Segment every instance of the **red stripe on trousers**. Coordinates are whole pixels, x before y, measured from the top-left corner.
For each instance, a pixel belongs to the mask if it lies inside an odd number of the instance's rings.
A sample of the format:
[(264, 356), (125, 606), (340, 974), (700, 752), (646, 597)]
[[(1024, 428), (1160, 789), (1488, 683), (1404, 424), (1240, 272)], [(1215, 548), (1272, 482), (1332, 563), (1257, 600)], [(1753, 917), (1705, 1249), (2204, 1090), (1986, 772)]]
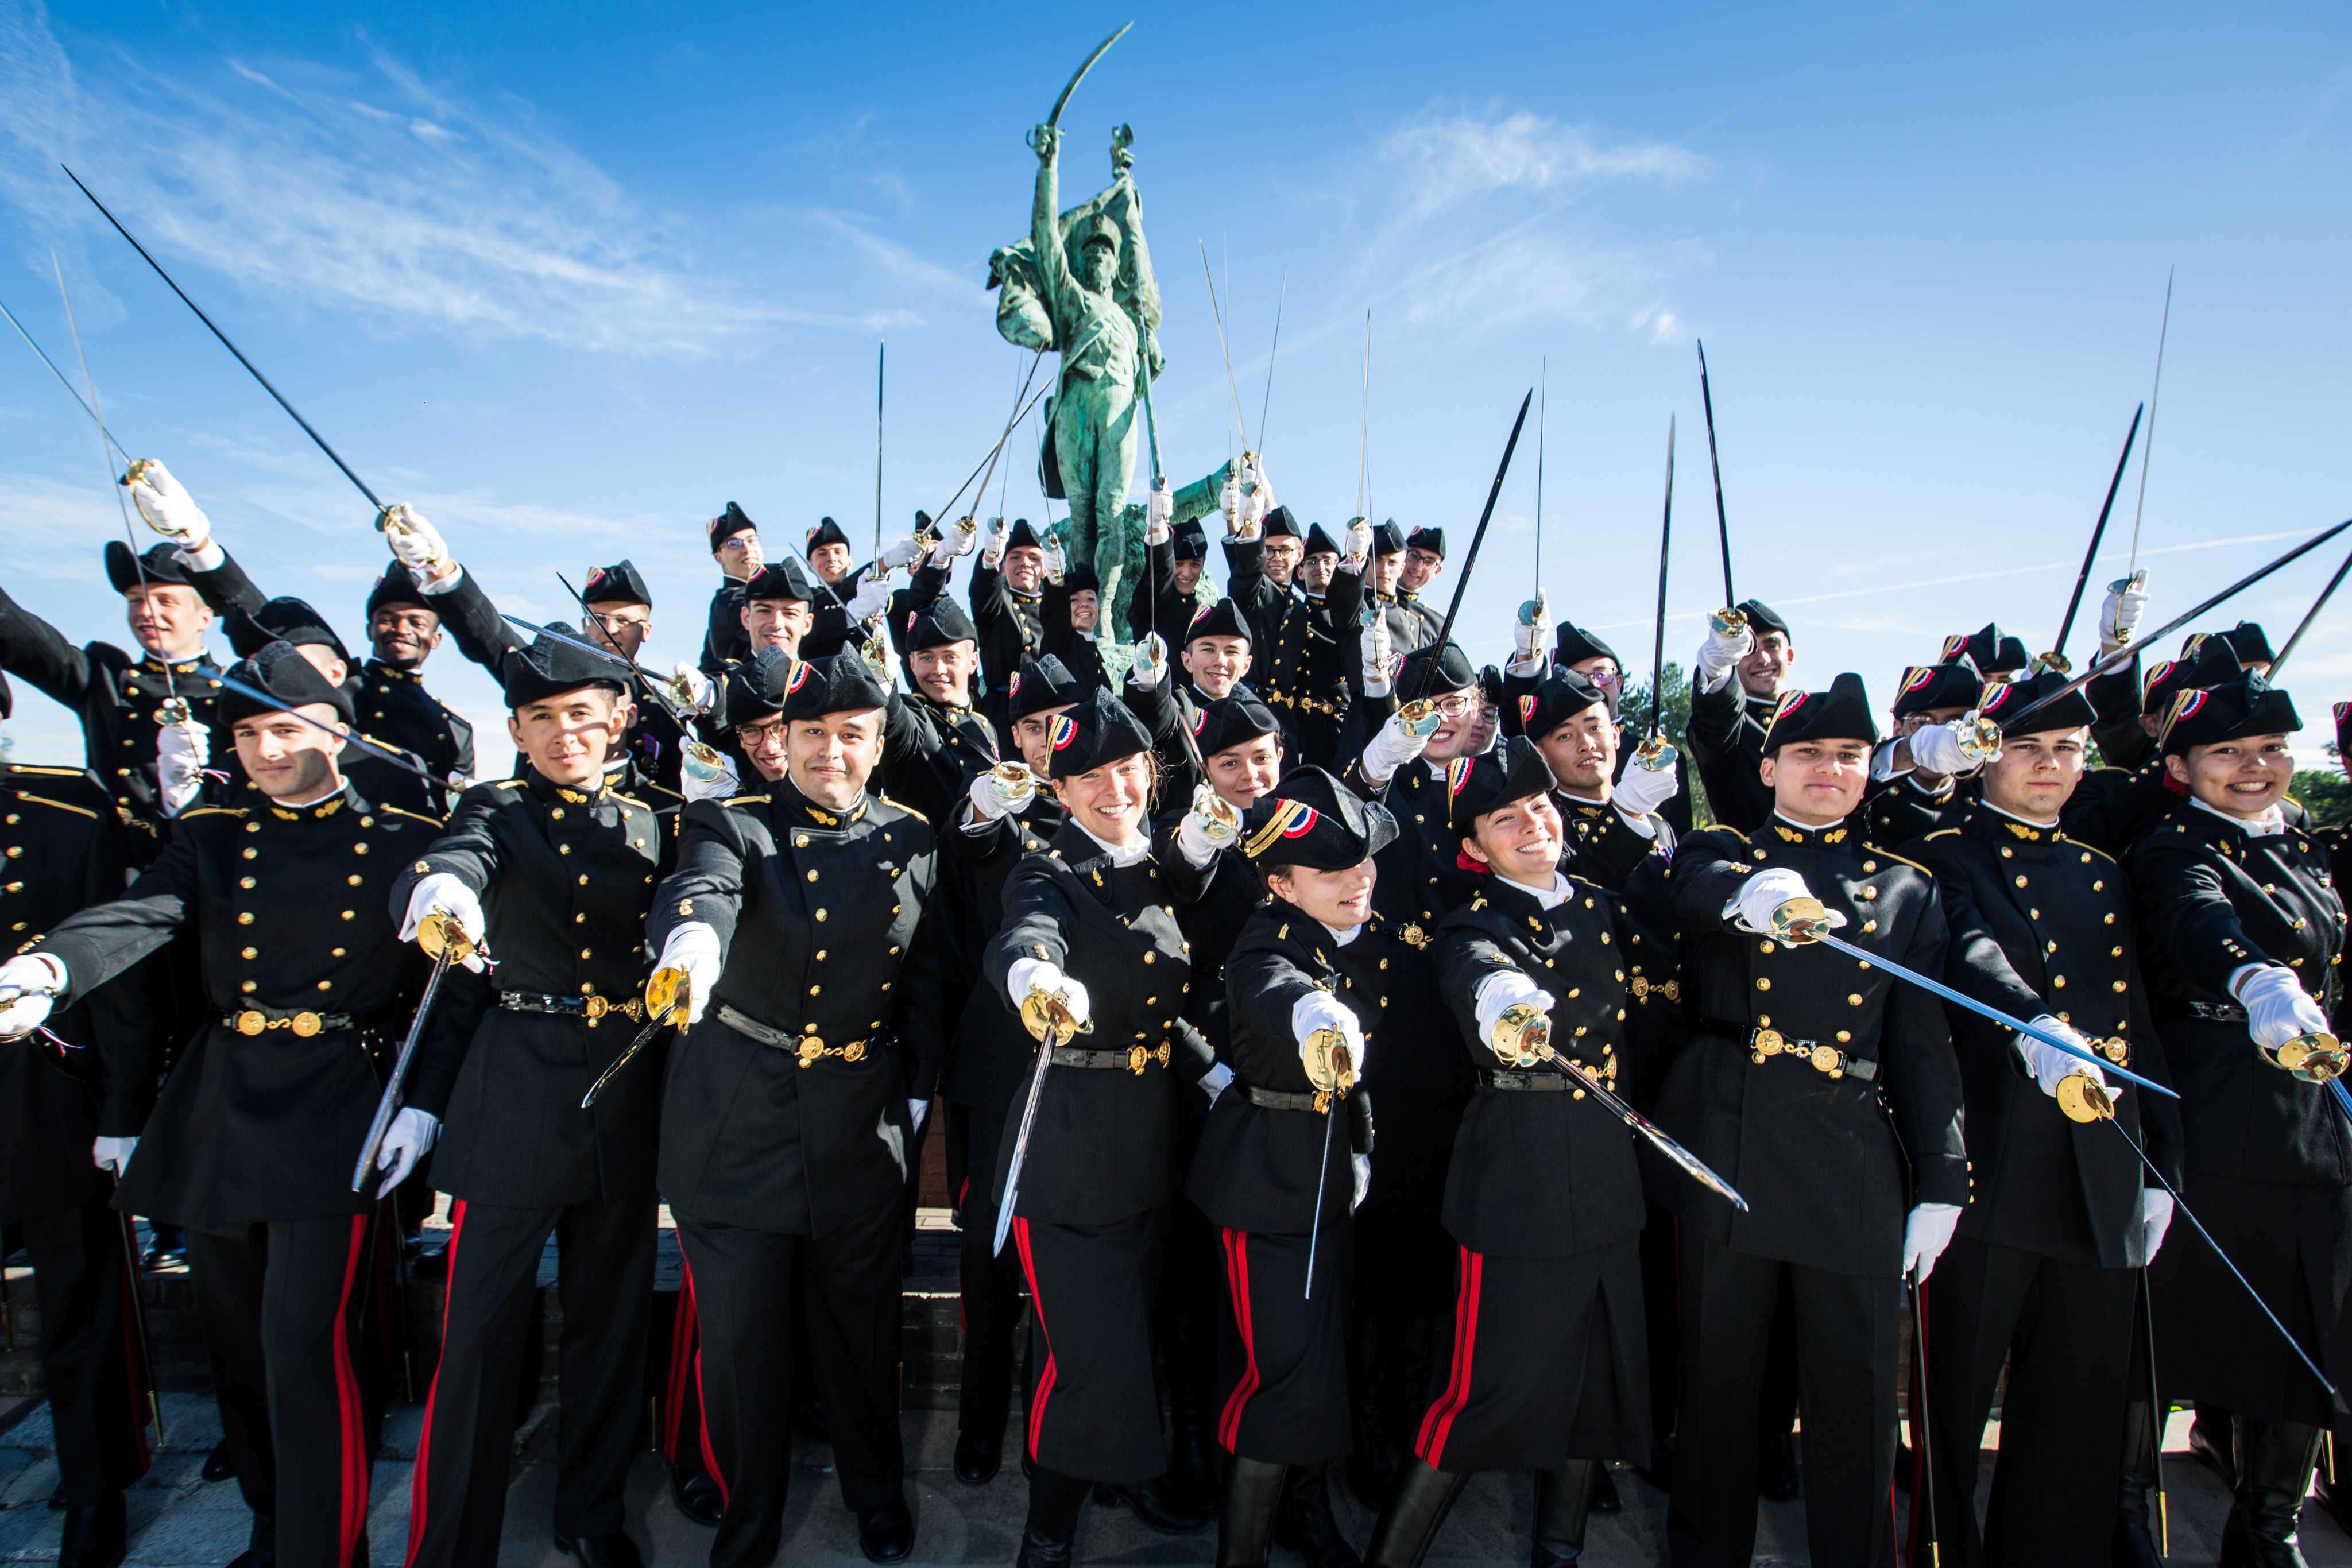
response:
[[(412, 1515), (404, 1568), (413, 1568), (422, 1543), (430, 1500), (428, 1482), (431, 1441), (441, 1366), (437, 1359), (434, 1379), (428, 1389), (428, 1396), (412, 1477)], [(451, 1235), (444, 1257), (445, 1298), (441, 1345), (446, 1348), (448, 1337), (448, 1324), (456, 1281), (458, 1248), (467, 1212), (466, 1199), (456, 1199), (453, 1203)]]
[(1229, 1293), (1245, 1354), (1245, 1367), (1224, 1407), (1219, 1421), (1219, 1442), (1230, 1452), (1236, 1451), (1239, 1423), (1245, 1405), (1261, 1385), (1255, 1359), (1247, 1255), (1248, 1234), (1225, 1228), (1220, 1232), (1226, 1256)]
[(352, 1294), (363, 1259), (371, 1215), (353, 1215), (345, 1275), (340, 1294), (333, 1334), (341, 1448), (341, 1482), (340, 1562), (349, 1563), (364, 1530), (369, 1487), (368, 1460), (363, 1446), (361, 1401), (351, 1355), (349, 1319)]
[(1027, 1219), (1016, 1216), (1012, 1225), (1023, 1267), (1030, 1287), (1033, 1312), (1040, 1336), (1045, 1340), (1047, 1354), (1029, 1414), (1028, 1448), (1033, 1461), (1037, 1460), (1039, 1437), (1046, 1406), (1057, 1375), (1049, 1327), (1045, 1323), (1039, 1287), (1031, 1250)]
[[(723, 1513), (730, 1496), (728, 1479), (718, 1461), (710, 1433), (707, 1399), (704, 1396), (702, 1349), (699, 1340), (698, 1316), (697, 1343), (693, 1356), (693, 1373), (696, 1389), (700, 1443), (705, 1467), (719, 1486)], [(681, 1234), (680, 1242), (680, 1258), (683, 1283), (689, 1299), (695, 1298), (690, 1267)]]
[(699, 1347), (698, 1319), (690, 1275), (682, 1277), (682, 1287), (674, 1315), (670, 1364), (666, 1387), (662, 1450), (666, 1458), (673, 1464), (677, 1461), (679, 1429), (688, 1381)]
[(1454, 1421), (1466, 1403), (1472, 1381), (1484, 1257), (1464, 1247), (1461, 1250), (1461, 1272), (1457, 1293), (1457, 1314), (1453, 1364), (1447, 1387), (1424, 1415), (1415, 1447), (1417, 1454), (1433, 1468), (1440, 1469), (1444, 1448)]

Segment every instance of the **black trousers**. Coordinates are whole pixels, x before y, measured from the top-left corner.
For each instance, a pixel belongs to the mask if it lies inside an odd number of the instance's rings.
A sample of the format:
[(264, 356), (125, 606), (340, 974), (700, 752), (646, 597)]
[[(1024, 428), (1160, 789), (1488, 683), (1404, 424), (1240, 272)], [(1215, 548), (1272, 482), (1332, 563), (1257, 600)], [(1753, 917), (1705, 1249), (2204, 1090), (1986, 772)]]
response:
[[(1993, 1564), (2104, 1565), (2107, 1560), (2117, 1489), (2137, 1272), (2063, 1261), (1960, 1236), (1940, 1259), (1925, 1290), (1930, 1428), (1941, 1561), (1950, 1568)], [(1973, 1509), (1984, 1426), (2004, 1362), (2008, 1367), (2000, 1448), (1981, 1533)]]
[(1076, 1226), (1015, 1218), (1008, 1246), (1017, 1249), (1031, 1288), (1033, 1385), (1029, 1404), (1027, 1448), (1038, 1469), (1082, 1479), (1118, 1484), (1143, 1482), (1170, 1469), (1154, 1371), (1152, 1303), (1160, 1299), (1166, 1250), (1167, 1205), (1107, 1225)]
[[(814, 1378), (830, 1424), (841, 1494), (849, 1508), (860, 1511), (903, 1500), (905, 1467), (898, 1410), (901, 1238), (896, 1189), (868, 1212), (821, 1237), (787, 1235), (678, 1218), (679, 1236), (702, 1338), (697, 1371), (712, 1473), (720, 1487), (725, 1507), (709, 1561), (719, 1568), (763, 1568), (779, 1552), (790, 1479), (793, 1408), (802, 1396), (793, 1388), (793, 1319), (806, 1312)], [(796, 1264), (806, 1289), (793, 1288)]]
[(365, 1562), (370, 1470), (359, 1375), (353, 1359), (354, 1323), (364, 1291), (369, 1216), (336, 1215), (273, 1220), (219, 1228), (185, 1228), (199, 1315), (212, 1363), (221, 1420), (245, 1500), (257, 1515), (275, 1518), (278, 1561), (324, 1568)]
[(1732, 1568), (1751, 1559), (1757, 1522), (1759, 1405), (1776, 1296), (1785, 1273), (1793, 1293), (1809, 1547), (1815, 1568), (1869, 1568), (1892, 1562), (1895, 1544), (1891, 1486), (1895, 1440), (1901, 1281), (1841, 1274), (1739, 1253), (1686, 1226), (1681, 1230), (1683, 1376), (1668, 1532), (1671, 1561), (1678, 1568)]
[(1018, 1251), (1009, 1236), (1002, 1254), (991, 1252), (998, 1215), (990, 1192), (999, 1144), (1008, 1121), (1007, 1109), (975, 1107), (951, 1103), (947, 1107), (950, 1155), (960, 1219), (959, 1284), (962, 1340), (958, 1429), (1001, 1432), (1009, 1416), (1013, 1385), (1013, 1334), (1020, 1314), (1023, 1279)]
[(94, 1506), (120, 1493), (147, 1471), (151, 1461), (143, 1432), (148, 1415), (123, 1240), (126, 1218), (100, 1200), (19, 1221), (25, 1246), (32, 1260), (42, 1327), (42, 1364), (66, 1507)]
[(625, 1477), (634, 1458), (651, 1309), (656, 1200), (651, 1193), (609, 1204), (579, 1204), (558, 1209), (509, 1207), (457, 1200), (454, 1206), (440, 1359), (428, 1400), (413, 1479), (407, 1566), (496, 1568), (510, 1469), (514, 1390), (522, 1376), (528, 1318), (539, 1309), (537, 1273), (549, 1234), (557, 1239), (563, 1327), (558, 1349), (560, 1412), (553, 1533), (568, 1541), (610, 1535), (624, 1528)]
[(666, 1461), (690, 1472), (709, 1470), (708, 1439), (699, 1396), (697, 1372), (700, 1344), (698, 1318), (690, 1275), (686, 1275), (677, 1294), (659, 1413), (658, 1447)]
[(1346, 1286), (1350, 1273), (1351, 1228), (1343, 1219), (1315, 1239), (1313, 1294), (1307, 1291), (1310, 1237), (1219, 1230), (1228, 1305), (1220, 1339), (1220, 1372), (1215, 1431), (1217, 1445), (1238, 1458), (1300, 1466), (1342, 1458), (1351, 1449), (1348, 1381)]

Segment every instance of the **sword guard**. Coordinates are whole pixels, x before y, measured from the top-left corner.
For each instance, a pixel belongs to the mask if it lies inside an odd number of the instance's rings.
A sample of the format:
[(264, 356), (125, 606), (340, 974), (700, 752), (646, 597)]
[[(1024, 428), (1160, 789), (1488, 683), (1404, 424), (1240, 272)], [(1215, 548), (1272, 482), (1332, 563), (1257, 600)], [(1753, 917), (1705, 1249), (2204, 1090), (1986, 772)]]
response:
[(2113, 1120), (2115, 1106), (2110, 1092), (2092, 1078), (2088, 1071), (2076, 1071), (2063, 1078), (2057, 1086), (2055, 1097), (2063, 1114), (2074, 1123), (2087, 1124), (2103, 1120)]
[(1433, 702), (1427, 698), (1417, 698), (1403, 704), (1397, 712), (1406, 732), (1417, 738), (1425, 738), (1434, 733), (1442, 722)]
[(1785, 946), (1816, 942), (1832, 929), (1828, 912), (1820, 900), (1807, 896), (1786, 900), (1774, 909), (1771, 915), (1772, 936)]
[(1955, 726), (1956, 737), (1962, 756), (1971, 766), (1979, 768), (2000, 756), (2002, 737), (1999, 724), (1972, 712)]
[(1744, 613), (1737, 608), (1724, 608), (1713, 612), (1710, 616), (1710, 630), (1719, 635), (1730, 636), (1748, 628), (1748, 622)]
[(2037, 656), (2033, 662), (2033, 673), (2053, 672), (2063, 676), (2072, 674), (2072, 664), (2063, 653), (2053, 651)]
[(656, 1019), (667, 1014), (682, 1013), (690, 1006), (691, 982), (688, 971), (675, 967), (657, 969), (647, 980), (645, 992), (645, 1004), (649, 1019)]
[(1078, 1034), (1092, 1033), (1094, 1025), (1091, 1019), (1078, 1020), (1071, 1013), (1066, 991), (1048, 991), (1034, 987), (1021, 1005), (1020, 1014), (1023, 1023), (1034, 1039), (1046, 1041), (1050, 1033), (1055, 1043)]
[(1550, 1055), (1549, 1037), (1551, 1025), (1548, 1016), (1529, 1003), (1519, 1003), (1505, 1010), (1497, 1021), (1489, 1045), (1506, 1066), (1522, 1069), (1531, 1067)]
[(429, 957), (460, 965), (477, 956), (478, 945), (453, 915), (436, 905), (430, 909), (419, 923), (416, 937), (419, 946)]
[(1353, 1059), (1343, 1034), (1338, 1030), (1323, 1029), (1312, 1031), (1306, 1042), (1302, 1056), (1307, 1075), (1320, 1098), (1335, 1093), (1343, 1098), (1354, 1087), (1357, 1078)]
[(1652, 772), (1670, 771), (1675, 765), (1678, 756), (1676, 749), (1660, 734), (1649, 737), (1636, 748), (1633, 759), (1636, 764)]
[(717, 781), (725, 776), (723, 755), (703, 742), (689, 739), (683, 748), (682, 768), (688, 776), (698, 782), (706, 784)]
[(2325, 1033), (2314, 1032), (2297, 1036), (2275, 1048), (2262, 1048), (2265, 1059), (2306, 1082), (2326, 1083), (2341, 1076), (2352, 1062), (2352, 1056), (2336, 1038)]
[(173, 695), (164, 698), (155, 710), (153, 716), (155, 723), (163, 727), (171, 727), (188, 723), (193, 721), (193, 707), (188, 698)]

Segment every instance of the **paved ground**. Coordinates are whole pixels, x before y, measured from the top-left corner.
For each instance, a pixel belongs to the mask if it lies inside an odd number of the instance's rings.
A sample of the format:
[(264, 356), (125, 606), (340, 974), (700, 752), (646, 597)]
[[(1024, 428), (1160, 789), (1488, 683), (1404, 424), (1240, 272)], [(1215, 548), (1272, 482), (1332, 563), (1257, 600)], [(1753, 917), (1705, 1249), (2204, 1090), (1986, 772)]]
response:
[[(225, 1563), (244, 1548), (247, 1520), (234, 1482), (204, 1484), (196, 1473), (218, 1430), (210, 1402), (197, 1395), (169, 1395), (166, 1409), (173, 1442), (132, 1496), (131, 1564), (192, 1568)], [(908, 1411), (905, 1419), (911, 1466), (910, 1499), (919, 1521), (916, 1563), (1010, 1564), (1015, 1552), (1026, 1493), (1015, 1464), (982, 1490), (957, 1485), (949, 1471), (954, 1417), (946, 1411)], [(45, 1408), (34, 1402), (0, 1436), (0, 1562), (54, 1561), (58, 1523), (45, 1503), (56, 1481)], [(1433, 1563), (1512, 1563), (1525, 1559), (1531, 1489), (1525, 1476), (1485, 1476), (1466, 1491), (1432, 1555)], [(853, 1522), (833, 1488), (826, 1447), (803, 1445), (782, 1562), (859, 1565)], [(527, 1443), (509, 1497), (503, 1563), (510, 1568), (562, 1568), (548, 1535), (554, 1472), (549, 1434), (542, 1425)], [(1211, 1563), (1214, 1553), (1214, 1529), (1175, 1539), (1148, 1533), (1122, 1511), (1088, 1510), (1078, 1551), (1082, 1563), (1133, 1564)], [(2186, 1416), (2170, 1433), (2174, 1563), (2211, 1563), (2226, 1500), (2208, 1472), (2185, 1457)], [(410, 1468), (421, 1413), (406, 1406), (388, 1421), (386, 1451), (376, 1466), (370, 1536), (373, 1563), (397, 1566), (404, 1551)], [(648, 1456), (631, 1478), (632, 1527), (652, 1563), (684, 1566), (703, 1560), (710, 1535), (675, 1512), (658, 1462)], [(1625, 1512), (1594, 1520), (1588, 1554), (1599, 1565), (1659, 1563), (1664, 1499), (1629, 1471), (1617, 1471)], [(1804, 1563), (1801, 1504), (1766, 1505), (1758, 1562)], [(2304, 1548), (2314, 1565), (2352, 1565), (2352, 1542), (2314, 1506), (2305, 1511)], [(1350, 1500), (1342, 1503), (1343, 1521), (1360, 1545), (1372, 1521)]]

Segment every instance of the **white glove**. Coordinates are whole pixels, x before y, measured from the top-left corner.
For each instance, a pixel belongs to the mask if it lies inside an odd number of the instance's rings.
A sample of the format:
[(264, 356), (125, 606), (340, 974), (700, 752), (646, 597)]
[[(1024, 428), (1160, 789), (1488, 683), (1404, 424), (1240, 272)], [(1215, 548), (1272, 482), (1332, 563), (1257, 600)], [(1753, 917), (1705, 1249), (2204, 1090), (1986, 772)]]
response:
[(202, 550), (210, 543), (211, 530), (208, 517), (160, 461), (148, 460), (134, 465), (137, 477), (126, 476), (125, 484), (143, 520), (157, 533), (174, 541), (182, 549), (192, 553)]
[(865, 622), (883, 613), (888, 607), (892, 591), (887, 579), (863, 579), (845, 606), (847, 616), (854, 622)]
[(910, 1133), (919, 1132), (931, 1103), (928, 1101), (909, 1099), (906, 1102)]
[(432, 525), (404, 503), (394, 503), (386, 507), (378, 520), (394, 557), (413, 571), (435, 573), (449, 555), (445, 540)]
[(1048, 581), (1057, 586), (1063, 582), (1066, 570), (1066, 553), (1059, 534), (1048, 531), (1043, 542), (1045, 573)]
[(901, 569), (922, 558), (927, 548), (911, 537), (887, 547), (878, 559), (880, 565), (887, 570)]
[(1937, 1203), (1921, 1203), (1912, 1207), (1906, 1223), (1904, 1242), (1903, 1270), (1906, 1275), (1923, 1282), (1954, 1237), (1962, 1211), (1961, 1206)]
[[(451, 873), (435, 873), (421, 878), (413, 889), (398, 939), (404, 942), (414, 940), (425, 916), (436, 905), (457, 920), (464, 933), (479, 947), (486, 932), (486, 918), (477, 893)], [(475, 973), (485, 973), (486, 964), (478, 953), (463, 961), (463, 967)]]
[(2149, 1264), (2155, 1260), (2175, 1211), (2175, 1199), (2171, 1193), (2161, 1188), (2144, 1188), (2141, 1221), (2144, 1238), (2144, 1260)]
[(670, 683), (673, 696), (683, 695), (686, 699), (685, 705), (694, 715), (708, 714), (717, 703), (718, 688), (713, 681), (688, 661), (680, 660), (676, 663)]
[(139, 1142), (138, 1136), (121, 1137), (98, 1136), (92, 1145), (93, 1164), (100, 1169), (111, 1171), (119, 1177), (124, 1173)]
[(1360, 758), (1361, 773), (1368, 783), (1376, 788), (1385, 784), (1399, 768), (1419, 757), (1428, 745), (1428, 735), (1415, 733), (1401, 713), (1391, 713), (1364, 748)]
[(982, 563), (993, 570), (1001, 560), (1009, 537), (1009, 526), (1002, 516), (991, 518), (985, 528), (986, 541), (982, 553)]
[(1372, 528), (1367, 517), (1358, 517), (1352, 520), (1343, 538), (1343, 550), (1349, 570), (1360, 574), (1369, 555), (1372, 538)]
[(1536, 597), (1520, 604), (1513, 627), (1515, 666), (1530, 664), (1539, 657), (1544, 631), (1549, 622), (1548, 602), (1544, 592), (1538, 588)]
[(65, 990), (68, 977), (63, 962), (47, 954), (37, 953), (11, 957), (0, 965), (0, 990), (20, 993), (0, 1007), (0, 1040), (15, 1040), (31, 1032), (41, 1025), (52, 1009), (53, 996)]
[(1138, 644), (1136, 655), (1129, 677), (1139, 687), (1147, 690), (1155, 689), (1169, 667), (1166, 642), (1156, 632), (1150, 632)]
[(211, 754), (209, 728), (192, 720), (161, 727), (158, 736), (158, 779), (163, 813), (173, 818), (194, 800), (203, 785), (202, 772)]
[(687, 801), (709, 800), (724, 801), (740, 793), (740, 777), (733, 759), (723, 753), (719, 753), (717, 766), (713, 768), (699, 760), (689, 751), (681, 761), (682, 794)]
[(2232, 990), (2248, 1012), (2250, 1035), (2259, 1046), (2275, 1049), (2301, 1034), (2328, 1032), (2327, 1016), (2305, 990), (2291, 969), (2278, 965), (2252, 967), (2234, 981)]
[(1359, 1207), (1368, 1196), (1372, 1172), (1370, 1155), (1351, 1153), (1350, 1161), (1353, 1184), (1351, 1208)]
[(1244, 494), (1241, 477), (1232, 476), (1226, 479), (1220, 490), (1220, 505), (1227, 522), (1229, 533), (1238, 534), (1243, 526), (1244, 511)]
[(1086, 986), (1064, 975), (1057, 966), (1043, 959), (1026, 958), (1014, 960), (1008, 969), (1007, 989), (1016, 1010), (1033, 991), (1042, 990), (1049, 994), (1059, 992), (1065, 997), (1064, 1007), (1074, 1024), (1085, 1024), (1090, 1018), (1090, 999)]
[(956, 559), (971, 554), (978, 544), (978, 530), (969, 517), (942, 533), (942, 548), (947, 557)]
[(1514, 1006), (1528, 1004), (1548, 1017), (1556, 1004), (1554, 998), (1517, 969), (1500, 969), (1480, 981), (1473, 1000), (1481, 1042), (1491, 1041), (1503, 1014)]
[(1679, 792), (1679, 782), (1671, 748), (1666, 752), (1667, 766), (1652, 769), (1637, 758), (1627, 766), (1614, 786), (1611, 800), (1622, 812), (1637, 817), (1648, 818)]
[(1360, 654), (1363, 689), (1368, 696), (1380, 697), (1389, 694), (1396, 672), (1391, 636), (1385, 613), (1375, 605), (1371, 622), (1360, 631)]
[(1262, 455), (1253, 455), (1244, 462), (1245, 486), (1259, 521), (1268, 515), (1276, 504)]
[(396, 1188), (411, 1173), (417, 1162), (435, 1145), (441, 1124), (435, 1116), (413, 1107), (404, 1107), (395, 1114), (380, 1145), (376, 1163), (378, 1170), (386, 1173), (376, 1190), (379, 1197)]
[(1147, 499), (1147, 529), (1145, 538), (1148, 547), (1168, 542), (1171, 535), (1172, 495), (1163, 479), (1155, 484)]
[[(1811, 897), (1811, 892), (1800, 873), (1787, 867), (1769, 867), (1749, 876), (1726, 912), (1727, 917), (1735, 912), (1741, 927), (1762, 936), (1772, 933), (1771, 914), (1790, 899)], [(1834, 927), (1846, 924), (1842, 913), (1829, 911), (1829, 924)]]
[(1754, 631), (1743, 622), (1737, 631), (1728, 633), (1712, 629), (1713, 625), (1695, 657), (1703, 689), (1710, 691), (1718, 689), (1738, 661), (1753, 650)]
[[(2085, 1073), (2104, 1090), (2109, 1085), (2099, 1067), (2071, 1056), (2033, 1037), (2021, 1033), (2013, 1037), (2014, 1047), (2045, 1094), (2055, 1098), (2061, 1081), (2076, 1072)], [(2091, 1050), (2088, 1040), (2068, 1024), (2046, 1013), (2032, 1019), (2036, 1030), (2084, 1050)]]
[[(1960, 744), (1958, 727), (1969, 721), (1962, 720), (1940, 725), (1927, 725), (1908, 737), (1910, 755), (1915, 768), (1927, 773), (1946, 776), (1971, 773), (1979, 764), (1971, 760)], [(1999, 760), (1998, 752), (1984, 761)]]
[(1260, 478), (1254, 487), (1245, 490), (1242, 502), (1242, 512), (1237, 537), (1244, 540), (1255, 540), (1262, 537), (1265, 520), (1271, 509), (1271, 492)]
[(709, 1004), (711, 993), (723, 972), (724, 954), (716, 930), (705, 922), (690, 921), (674, 927), (667, 937), (656, 968), (676, 968), (685, 971), (690, 988), (687, 1020), (688, 1027), (699, 1021)]
[(1318, 989), (1306, 992), (1294, 1002), (1289, 1021), (1303, 1061), (1308, 1060), (1308, 1042), (1315, 1033), (1326, 1029), (1341, 1034), (1360, 1077), (1364, 1068), (1365, 1042), (1360, 1025), (1355, 1014), (1330, 993)]
[(2146, 577), (2143, 573), (2128, 580), (2135, 585), (2110, 591), (2104, 601), (2099, 620), (2099, 632), (2102, 653), (2109, 653), (2124, 645), (2137, 628), (2145, 612), (2149, 597), (2146, 591)]
[(976, 821), (990, 821), (1025, 810), (1034, 800), (1035, 791), (1034, 779), (1025, 779), (1017, 786), (1007, 786), (991, 770), (977, 774), (967, 791)]
[(1234, 1075), (1231, 1068), (1223, 1062), (1214, 1062), (1196, 1083), (1207, 1094), (1213, 1110), (1223, 1092), (1234, 1081)]

